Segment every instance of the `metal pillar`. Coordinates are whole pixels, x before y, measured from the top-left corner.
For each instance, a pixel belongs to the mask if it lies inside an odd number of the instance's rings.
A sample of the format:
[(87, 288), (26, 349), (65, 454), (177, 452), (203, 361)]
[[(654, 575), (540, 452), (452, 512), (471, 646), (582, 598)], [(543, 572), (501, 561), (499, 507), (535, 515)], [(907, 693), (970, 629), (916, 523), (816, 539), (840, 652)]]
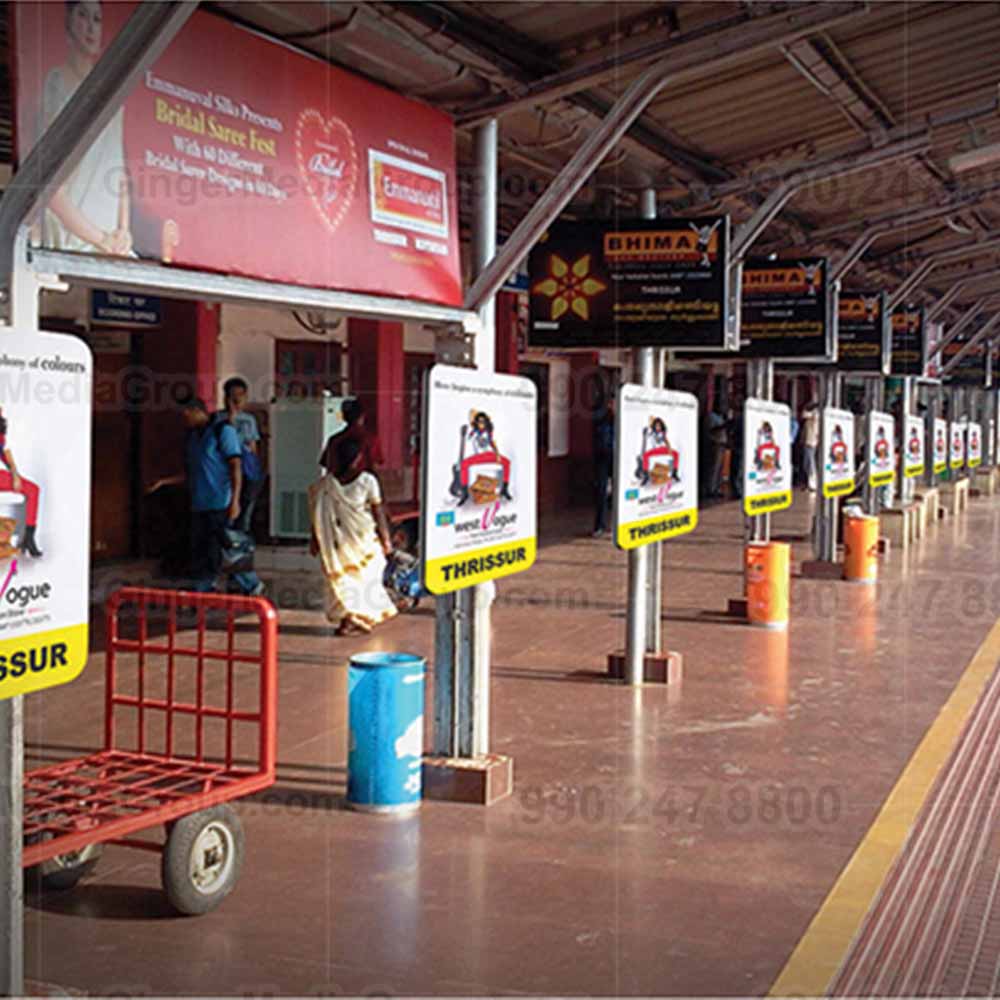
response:
[[(774, 363), (772, 359), (755, 359), (747, 362), (747, 386), (748, 396), (764, 400), (771, 400), (773, 396), (773, 381)], [(756, 542), (766, 542), (770, 540), (771, 517), (769, 513), (747, 517), (748, 524), (746, 534), (749, 541)], [(744, 445), (744, 463), (749, 459)], [(737, 470), (737, 474), (741, 474), (741, 470)]]
[[(906, 505), (913, 501), (915, 492), (915, 484), (913, 479), (905, 476), (905, 452), (907, 437), (907, 419), (914, 413), (914, 376), (905, 376), (902, 381), (902, 390), (901, 425), (897, 430), (897, 439), (900, 459), (899, 463), (900, 473), (899, 491), (901, 504)], [(925, 452), (925, 466), (928, 458)], [(934, 457), (930, 455), (931, 465)]]
[[(436, 663), (433, 750), (435, 754), (452, 758), (481, 756), (489, 752), (491, 608), (495, 594), (495, 583), (472, 586), (436, 599), (435, 658)], [(484, 269), (495, 254), (497, 227), (497, 164), (498, 134), (497, 123), (494, 119), (479, 127), (475, 135), (477, 157), (476, 210), (473, 238), (473, 263), (477, 273)], [(493, 372), (495, 365), (495, 296), (491, 296), (480, 308), (481, 329), (476, 339), (474, 361), (476, 369)]]
[(840, 406), (841, 392), (840, 385), (841, 377), (839, 372), (834, 370), (822, 372), (819, 377), (819, 385), (821, 396), (821, 428), (817, 474), (817, 486), (819, 493), (817, 504), (817, 525), (814, 534), (814, 548), (817, 559), (832, 562), (836, 561), (837, 553), (837, 518), (839, 514), (839, 499), (828, 499), (822, 496), (822, 484), (821, 465), (830, 445), (826, 438), (822, 425), (822, 409)]

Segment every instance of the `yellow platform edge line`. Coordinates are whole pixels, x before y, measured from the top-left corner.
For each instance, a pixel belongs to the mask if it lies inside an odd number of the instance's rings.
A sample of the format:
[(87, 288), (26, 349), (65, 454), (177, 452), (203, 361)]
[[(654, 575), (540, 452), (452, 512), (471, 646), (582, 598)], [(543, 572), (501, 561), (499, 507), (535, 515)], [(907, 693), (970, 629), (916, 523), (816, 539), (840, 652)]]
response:
[(937, 777), (1000, 660), (1000, 623), (998, 619), (965, 669), (956, 686), (890, 792), (882, 809), (829, 893), (767, 995), (777, 997), (818, 997), (826, 993), (904, 842)]

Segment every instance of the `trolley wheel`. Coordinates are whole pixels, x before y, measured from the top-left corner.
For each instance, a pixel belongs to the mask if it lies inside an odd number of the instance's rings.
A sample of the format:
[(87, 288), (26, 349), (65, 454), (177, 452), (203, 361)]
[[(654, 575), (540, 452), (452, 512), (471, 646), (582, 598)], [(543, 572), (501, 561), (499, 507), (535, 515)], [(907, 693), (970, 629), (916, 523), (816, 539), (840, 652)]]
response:
[(52, 891), (65, 891), (74, 888), (80, 880), (94, 869), (103, 852), (103, 844), (89, 844), (78, 850), (56, 856), (30, 868), (26, 873), (30, 884)]
[(199, 915), (209, 912), (221, 903), (235, 886), (242, 866), (244, 850), (244, 835), (242, 825), (237, 815), (229, 806), (220, 805), (182, 817), (171, 826), (162, 856), (162, 882), (168, 900), (177, 911), (186, 915)]

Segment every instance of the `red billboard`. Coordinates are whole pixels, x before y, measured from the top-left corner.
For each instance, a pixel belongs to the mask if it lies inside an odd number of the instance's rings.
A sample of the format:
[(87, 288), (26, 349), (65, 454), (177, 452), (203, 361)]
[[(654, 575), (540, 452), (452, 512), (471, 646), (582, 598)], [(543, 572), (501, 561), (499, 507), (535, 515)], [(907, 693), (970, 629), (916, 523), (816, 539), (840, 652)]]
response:
[[(197, 12), (143, 78), (32, 226), (35, 243), (54, 249), (152, 259), (181, 266), (319, 287), (413, 298), (454, 306), (462, 302), (457, 219), (454, 126), (449, 116), (205, 12)], [(64, 106), (137, 4), (87, 1), (76, 3), (16, 3), (15, 89), (17, 105), (17, 155), (22, 160), (45, 127)]]

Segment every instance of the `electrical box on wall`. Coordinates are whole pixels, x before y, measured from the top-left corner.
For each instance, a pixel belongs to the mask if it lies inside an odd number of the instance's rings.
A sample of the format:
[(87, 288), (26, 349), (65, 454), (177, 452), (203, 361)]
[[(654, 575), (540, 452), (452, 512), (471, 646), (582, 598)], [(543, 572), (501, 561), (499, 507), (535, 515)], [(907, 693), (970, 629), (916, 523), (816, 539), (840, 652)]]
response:
[(341, 410), (346, 397), (280, 399), (270, 405), (270, 533), (273, 538), (308, 539), (310, 535), (310, 517), (308, 501), (308, 488), (317, 479), (319, 472), (319, 457), (328, 438), (345, 426)]

